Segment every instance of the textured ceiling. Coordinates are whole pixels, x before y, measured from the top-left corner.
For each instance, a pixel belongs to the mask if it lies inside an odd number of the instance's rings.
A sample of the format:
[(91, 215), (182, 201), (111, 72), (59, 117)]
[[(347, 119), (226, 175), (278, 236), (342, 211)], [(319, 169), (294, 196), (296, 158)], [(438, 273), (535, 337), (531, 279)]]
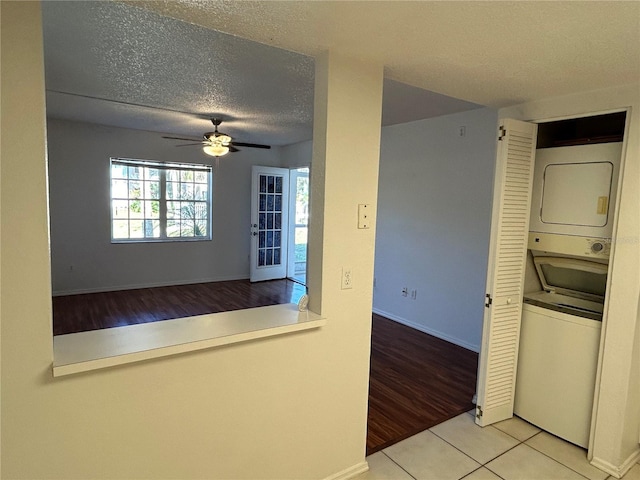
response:
[[(213, 128), (207, 119), (217, 115), (225, 120), (220, 130), (233, 136), (237, 141), (281, 145), (310, 139), (312, 135), (314, 64), (312, 57), (254, 42), (116, 2), (43, 2), (43, 16), (48, 114), (54, 117), (196, 137)], [(389, 80), (385, 84), (384, 124), (394, 124), (474, 108), (478, 106)]]
[(202, 0), (141, 0), (134, 4), (195, 23), (289, 50), (311, 55), (327, 49), (336, 49), (344, 54), (385, 65), (387, 77), (398, 81), (483, 105), (499, 107), (537, 99), (637, 82), (640, 78), (640, 1), (266, 1)]
[(128, 2), (43, 2), (43, 12), (48, 112), (53, 116), (197, 137), (211, 128), (207, 118), (217, 114), (226, 119), (222, 129), (240, 141), (282, 145), (311, 138), (313, 98), (313, 56), (326, 49), (338, 49), (342, 54), (385, 65), (383, 125), (393, 124), (476, 108), (479, 104), (498, 107), (541, 98), (637, 82), (640, 78), (640, 2), (583, 2), (341, 1), (276, 1), (157, 0)]

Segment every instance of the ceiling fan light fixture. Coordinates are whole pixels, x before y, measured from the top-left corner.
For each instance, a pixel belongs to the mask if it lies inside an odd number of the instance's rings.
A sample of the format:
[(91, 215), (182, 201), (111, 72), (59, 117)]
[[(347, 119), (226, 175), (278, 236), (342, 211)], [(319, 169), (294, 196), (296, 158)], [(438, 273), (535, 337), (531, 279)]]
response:
[(218, 131), (218, 127), (221, 123), (221, 119), (212, 118), (211, 120), (215, 128), (213, 132), (208, 132), (204, 133), (201, 140), (190, 138), (167, 136), (163, 136), (163, 138), (191, 142), (180, 146), (203, 145), (203, 152), (208, 155), (216, 157), (223, 156), (231, 152), (239, 152), (238, 146), (242, 147), (266, 149), (270, 149), (271, 145), (263, 145), (250, 143), (234, 142), (232, 137), (224, 133)]
[(227, 145), (232, 141), (232, 138), (229, 136), (225, 134), (218, 134), (220, 135), (216, 135), (216, 141), (220, 142), (221, 144), (226, 146)]
[(223, 133), (217, 132), (211, 132), (204, 135), (205, 140), (209, 142), (214, 143), (221, 144), (226, 146), (230, 144), (233, 138)]
[(203, 148), (204, 153), (208, 155), (218, 157), (226, 155), (229, 151), (229, 147), (221, 144), (217, 144), (205, 145)]

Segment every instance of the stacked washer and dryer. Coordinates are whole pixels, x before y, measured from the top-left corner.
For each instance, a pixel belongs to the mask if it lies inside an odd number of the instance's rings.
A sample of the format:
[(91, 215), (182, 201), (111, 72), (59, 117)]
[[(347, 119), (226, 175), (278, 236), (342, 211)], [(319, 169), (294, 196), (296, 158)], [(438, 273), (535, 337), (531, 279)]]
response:
[(585, 145), (539, 149), (536, 153), (528, 246), (527, 288), (524, 295), (514, 408), (515, 414), (546, 431), (582, 447), (588, 447), (600, 340), (601, 325), (606, 288), (613, 219), (622, 143), (615, 142)]

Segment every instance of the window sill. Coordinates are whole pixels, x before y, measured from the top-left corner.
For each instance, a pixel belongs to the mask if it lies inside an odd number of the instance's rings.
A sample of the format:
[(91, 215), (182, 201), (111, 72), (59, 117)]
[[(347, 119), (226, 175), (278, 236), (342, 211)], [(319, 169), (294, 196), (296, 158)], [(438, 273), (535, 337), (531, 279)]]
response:
[(299, 312), (295, 304), (279, 305), (168, 320), (64, 335), (54, 336), (53, 345), (54, 356), (53, 369), (53, 376), (57, 377), (156, 358), (205, 349), (321, 327), (326, 324), (326, 320), (312, 312)]
[(130, 244), (153, 243), (162, 243), (185, 242), (203, 242), (212, 240), (211, 236), (206, 237), (182, 237), (146, 238), (124, 239), (112, 239), (111, 242), (113, 244)]

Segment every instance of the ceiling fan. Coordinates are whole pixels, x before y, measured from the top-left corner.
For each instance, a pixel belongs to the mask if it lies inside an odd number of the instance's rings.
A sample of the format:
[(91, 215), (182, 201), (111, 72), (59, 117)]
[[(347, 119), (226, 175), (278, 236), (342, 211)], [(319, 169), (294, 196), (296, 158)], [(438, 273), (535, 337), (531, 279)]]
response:
[(187, 146), (202, 145), (204, 153), (212, 156), (219, 157), (225, 155), (230, 152), (236, 152), (240, 151), (237, 147), (259, 148), (264, 149), (270, 149), (272, 146), (257, 144), (240, 142), (236, 142), (228, 135), (218, 131), (218, 126), (222, 123), (222, 119), (213, 117), (211, 121), (214, 126), (214, 131), (205, 133), (202, 140), (191, 138), (182, 137), (164, 136), (161, 138), (176, 140), (188, 141), (193, 143), (178, 145), (176, 146)]

